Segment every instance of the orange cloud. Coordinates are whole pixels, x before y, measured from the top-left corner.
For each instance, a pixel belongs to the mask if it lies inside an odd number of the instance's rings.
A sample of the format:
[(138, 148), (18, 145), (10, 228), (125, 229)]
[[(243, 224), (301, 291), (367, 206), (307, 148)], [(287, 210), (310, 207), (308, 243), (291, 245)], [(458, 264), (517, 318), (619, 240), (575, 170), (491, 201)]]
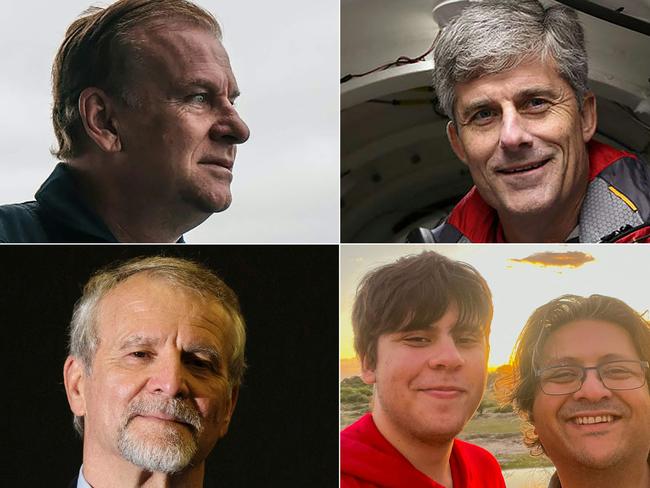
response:
[(570, 252), (544, 252), (536, 253), (524, 258), (519, 259), (515, 258), (510, 258), (509, 261), (527, 264), (542, 267), (554, 267), (577, 268), (582, 266), (587, 263), (596, 260), (591, 254), (575, 251)]

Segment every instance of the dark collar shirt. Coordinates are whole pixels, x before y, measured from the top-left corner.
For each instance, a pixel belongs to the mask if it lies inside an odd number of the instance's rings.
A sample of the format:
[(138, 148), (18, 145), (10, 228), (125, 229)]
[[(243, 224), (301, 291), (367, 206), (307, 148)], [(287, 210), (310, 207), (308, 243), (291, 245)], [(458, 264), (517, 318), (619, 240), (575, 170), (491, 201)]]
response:
[[(34, 201), (0, 206), (0, 242), (9, 243), (117, 243), (118, 241), (102, 220), (85, 201), (72, 175), (72, 170), (64, 163), (59, 163), (37, 192)], [(178, 242), (184, 242), (182, 237)]]

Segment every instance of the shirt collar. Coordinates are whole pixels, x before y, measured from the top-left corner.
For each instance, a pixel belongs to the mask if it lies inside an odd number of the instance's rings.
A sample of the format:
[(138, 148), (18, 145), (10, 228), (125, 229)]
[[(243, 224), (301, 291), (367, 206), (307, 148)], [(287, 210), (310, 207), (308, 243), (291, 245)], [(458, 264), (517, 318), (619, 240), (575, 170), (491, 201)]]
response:
[(88, 483), (83, 475), (83, 464), (80, 468), (77, 483), (77, 488), (92, 488), (90, 484)]

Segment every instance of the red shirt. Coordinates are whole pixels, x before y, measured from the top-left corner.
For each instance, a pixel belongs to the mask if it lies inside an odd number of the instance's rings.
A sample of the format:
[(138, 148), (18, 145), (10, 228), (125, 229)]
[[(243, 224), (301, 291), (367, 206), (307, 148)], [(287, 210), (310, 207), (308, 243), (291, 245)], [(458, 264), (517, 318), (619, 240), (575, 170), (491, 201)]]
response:
[[(341, 488), (369, 488), (373, 487), (396, 488), (444, 488), (440, 484), (434, 481), (418, 470), (398, 451), (386, 440), (376, 427), (371, 415), (367, 414), (341, 432)], [(478, 446), (454, 438), (450, 461), (451, 472), (454, 488), (506, 488), (499, 464), (489, 452)]]

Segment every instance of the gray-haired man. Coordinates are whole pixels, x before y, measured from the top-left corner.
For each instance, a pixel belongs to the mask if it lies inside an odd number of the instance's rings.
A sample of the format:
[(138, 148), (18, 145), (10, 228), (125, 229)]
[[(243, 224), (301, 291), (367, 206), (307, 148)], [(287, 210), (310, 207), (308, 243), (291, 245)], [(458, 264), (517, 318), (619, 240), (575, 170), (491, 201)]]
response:
[(70, 407), (75, 416), (75, 426), (83, 438), (83, 465), (75, 487), (157, 486), (200, 488), (203, 484), (205, 460), (218, 440), (226, 434), (235, 406), (244, 369), (245, 329), (236, 294), (210, 271), (193, 262), (175, 258), (153, 257), (136, 259), (99, 272), (85, 286), (83, 295), (75, 307), (70, 329), (70, 351), (64, 367), (65, 387)]
[(467, 165), (475, 185), (439, 227), (432, 230), (419, 229), (409, 235), (410, 242), (600, 242), (648, 239), (650, 232), (650, 170), (647, 164), (633, 155), (592, 140), (597, 122), (595, 95), (587, 88), (588, 68), (583, 31), (573, 10), (557, 5), (545, 8), (536, 0), (488, 0), (472, 4), (440, 32), (434, 51), (434, 83), (440, 104), (450, 118), (447, 133), (451, 146), (460, 160)]

